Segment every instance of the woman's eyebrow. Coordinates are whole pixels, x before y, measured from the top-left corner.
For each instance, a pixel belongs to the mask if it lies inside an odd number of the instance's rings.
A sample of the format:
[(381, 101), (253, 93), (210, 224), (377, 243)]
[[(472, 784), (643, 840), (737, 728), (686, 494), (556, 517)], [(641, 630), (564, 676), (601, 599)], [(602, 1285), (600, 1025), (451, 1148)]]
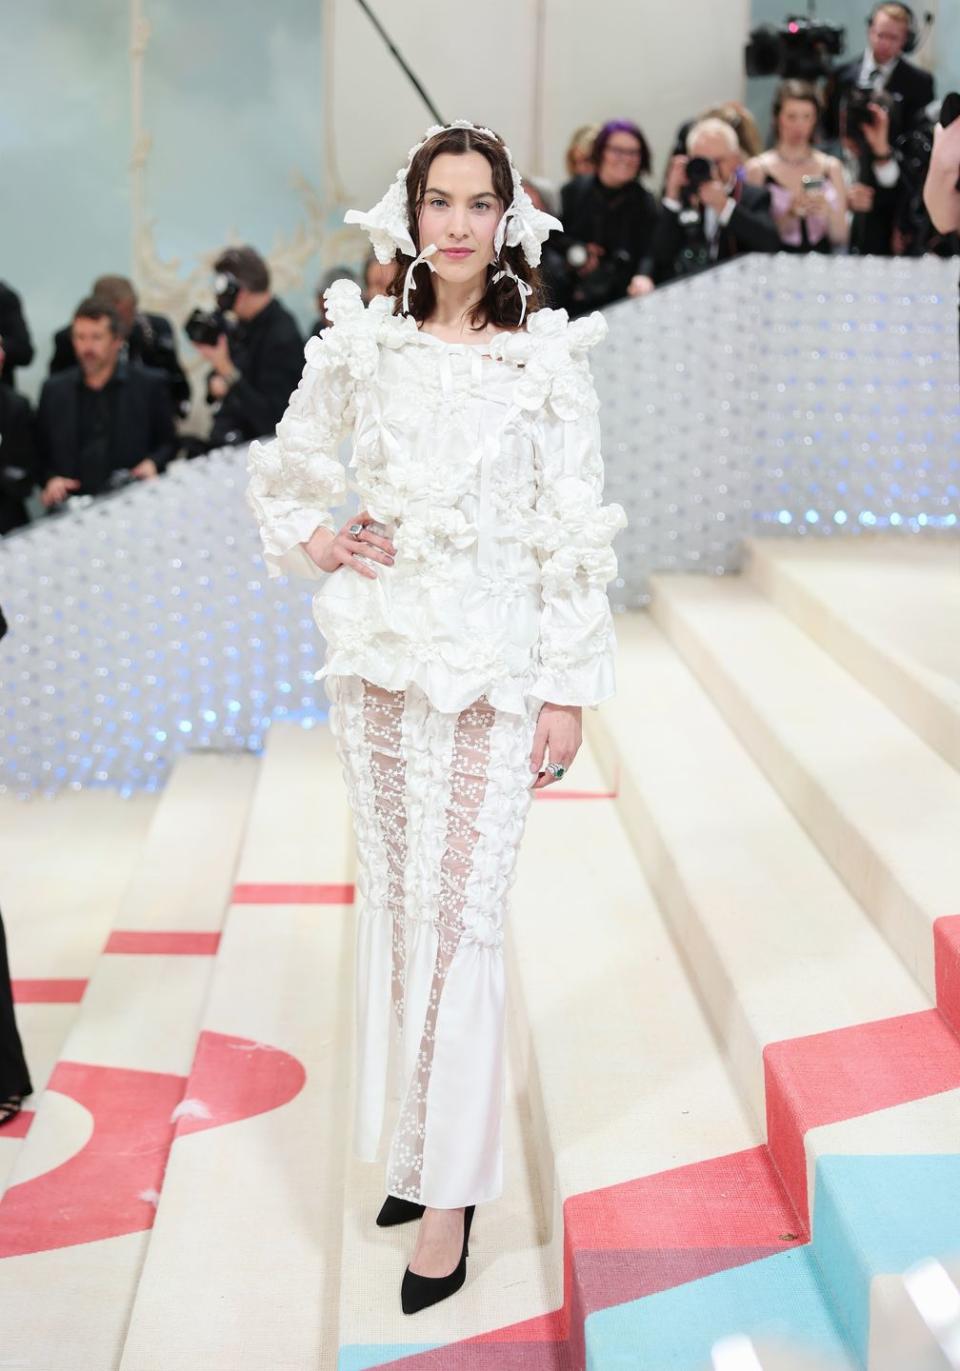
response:
[[(424, 193), (425, 195), (432, 194), (438, 194), (448, 198), (452, 198), (449, 192), (440, 189), (435, 187), (428, 187)], [(483, 191), (468, 196), (467, 199), (491, 198), (495, 198), (495, 193), (492, 191)]]

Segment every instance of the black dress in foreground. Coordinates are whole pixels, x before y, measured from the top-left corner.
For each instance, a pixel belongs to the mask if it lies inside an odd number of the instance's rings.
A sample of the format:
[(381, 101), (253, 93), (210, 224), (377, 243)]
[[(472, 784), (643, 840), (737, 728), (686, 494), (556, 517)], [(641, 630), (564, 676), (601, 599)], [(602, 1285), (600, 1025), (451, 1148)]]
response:
[[(12, 987), (10, 978), (4, 926), (0, 915), (0, 1126), (4, 1120), (3, 1104), (13, 1096), (24, 1096), (33, 1092), (30, 1077), (14, 1015)], [(7, 625), (0, 610), (0, 639), (5, 635)]]

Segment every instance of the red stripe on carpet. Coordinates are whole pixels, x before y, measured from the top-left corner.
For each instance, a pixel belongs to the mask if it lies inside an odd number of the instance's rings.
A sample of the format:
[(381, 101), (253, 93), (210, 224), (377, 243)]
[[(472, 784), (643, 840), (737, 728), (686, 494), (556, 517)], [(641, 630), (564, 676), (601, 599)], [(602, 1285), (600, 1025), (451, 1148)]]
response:
[(22, 1138), (26, 1137), (35, 1116), (35, 1111), (22, 1108), (10, 1121), (0, 1126), (0, 1140), (11, 1138)]
[(113, 930), (102, 951), (112, 954), (138, 954), (213, 955), (217, 952), (221, 936), (219, 932)]
[(618, 791), (597, 792), (560, 789), (561, 783), (555, 783), (550, 786), (533, 792), (533, 799), (538, 800), (559, 800), (608, 799), (617, 798)]
[(8, 1188), (0, 1202), (0, 1258), (46, 1251), (146, 1230), (154, 1221), (155, 1205), (147, 1195), (160, 1189), (173, 1132), (170, 1114), (183, 1095), (184, 1078), (174, 1075), (59, 1061), (51, 1076), (48, 1088), (75, 1099), (92, 1116), (93, 1130), (82, 1148), (55, 1168)]
[(200, 1035), (183, 1099), (201, 1106), (197, 1113), (189, 1102), (176, 1122), (176, 1137), (245, 1119), (282, 1107), (298, 1095), (306, 1080), (306, 1071), (299, 1059), (279, 1048), (263, 1042), (204, 1030)]
[(58, 1062), (50, 1078), (49, 1089), (70, 1097), (90, 1115), (94, 1127), (79, 1151), (51, 1169), (8, 1188), (0, 1201), (0, 1258), (57, 1249), (143, 1231), (151, 1227), (171, 1145), (177, 1136), (226, 1125), (283, 1106), (299, 1093), (307, 1076), (301, 1063), (284, 1050), (255, 1040), (204, 1031), (200, 1035), (189, 1080), (173, 1074), (66, 1061)]
[(764, 1051), (768, 1147), (804, 1224), (809, 1222), (804, 1135), (808, 1129), (938, 1094), (960, 1086), (960, 1042), (938, 1011), (934, 1009), (771, 1044)]
[(676, 1250), (775, 1246), (786, 1232), (798, 1237), (797, 1218), (764, 1145), (572, 1196), (564, 1203), (565, 1242), (568, 1252), (664, 1248)]
[(232, 900), (233, 904), (308, 904), (331, 905), (351, 904), (354, 900), (354, 885), (349, 884), (241, 883), (234, 886)]
[(934, 935), (937, 1003), (939, 1010), (955, 1032), (960, 1033), (960, 915), (941, 917), (934, 924)]
[(87, 983), (87, 979), (57, 978), (19, 978), (12, 980), (14, 1002), (19, 1004), (36, 1003), (78, 1003), (82, 999)]

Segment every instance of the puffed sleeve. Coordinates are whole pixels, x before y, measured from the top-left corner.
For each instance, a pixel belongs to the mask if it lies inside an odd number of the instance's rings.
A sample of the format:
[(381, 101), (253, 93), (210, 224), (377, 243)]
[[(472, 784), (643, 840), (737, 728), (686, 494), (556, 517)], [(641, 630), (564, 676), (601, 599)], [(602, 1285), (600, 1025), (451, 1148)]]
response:
[[(611, 544), (615, 535), (628, 521), (619, 503), (602, 504), (604, 476), (598, 401), (587, 357), (581, 350), (571, 352), (567, 365), (556, 376), (534, 432), (537, 491), (534, 522), (534, 541), (541, 567), (541, 610), (537, 676), (531, 693), (547, 702), (594, 707), (615, 693), (615, 638), (606, 585), (617, 573), (617, 560)], [(605, 329), (595, 329), (593, 335), (602, 337)]]
[(304, 350), (306, 360), (299, 384), (291, 396), (273, 439), (253, 441), (249, 447), (247, 502), (257, 518), (266, 567), (271, 578), (286, 573), (321, 579), (325, 575), (301, 546), (319, 526), (337, 531), (331, 511), (346, 499), (346, 472), (336, 452), (352, 425), (354, 416), (354, 389), (350, 371), (335, 340), (336, 326), (309, 340)]

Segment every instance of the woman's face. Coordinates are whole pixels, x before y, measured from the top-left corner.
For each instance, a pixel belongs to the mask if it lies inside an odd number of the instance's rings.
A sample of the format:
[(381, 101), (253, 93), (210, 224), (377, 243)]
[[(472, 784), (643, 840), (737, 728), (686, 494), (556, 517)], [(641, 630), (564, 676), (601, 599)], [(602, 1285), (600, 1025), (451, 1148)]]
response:
[(804, 100), (789, 99), (784, 102), (778, 121), (778, 135), (781, 141), (795, 145), (810, 144), (813, 140), (817, 122), (817, 113), (811, 102)]
[(434, 241), (440, 250), (429, 259), (442, 280), (462, 284), (483, 273), (494, 259), (493, 238), (504, 208), (494, 193), (491, 164), (481, 153), (473, 151), (460, 154), (439, 153), (430, 164), (418, 224), (420, 247)]
[(641, 145), (636, 137), (627, 131), (618, 129), (611, 134), (603, 150), (597, 174), (601, 182), (608, 187), (622, 186), (638, 177), (642, 158)]

